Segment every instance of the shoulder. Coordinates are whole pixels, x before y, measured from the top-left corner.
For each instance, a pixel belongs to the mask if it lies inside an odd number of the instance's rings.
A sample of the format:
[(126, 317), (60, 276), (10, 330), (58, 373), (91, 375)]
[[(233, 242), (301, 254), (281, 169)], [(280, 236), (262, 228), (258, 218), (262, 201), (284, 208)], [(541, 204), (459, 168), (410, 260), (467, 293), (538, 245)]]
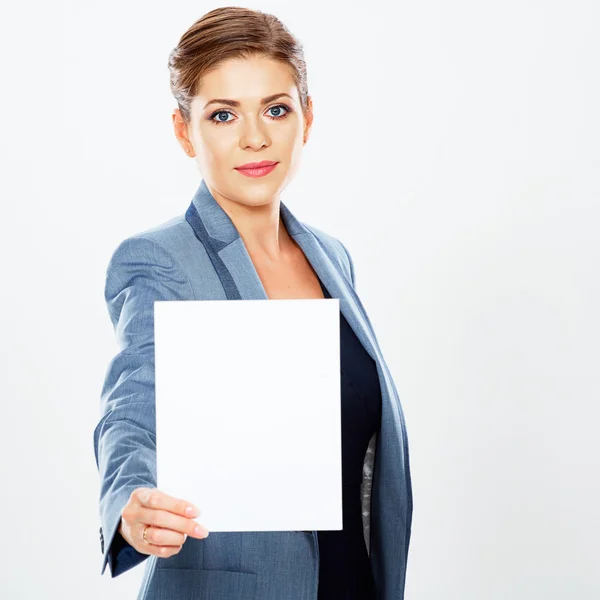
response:
[(121, 246), (129, 246), (140, 247), (140, 249), (154, 245), (162, 248), (168, 252), (177, 253), (178, 248), (182, 241), (189, 237), (190, 233), (190, 228), (185, 218), (185, 215), (181, 214), (151, 227), (129, 234), (117, 247), (118, 250)]
[(119, 266), (133, 262), (140, 266), (146, 265), (172, 267), (179, 266), (181, 251), (190, 236), (190, 229), (184, 215), (179, 215), (168, 220), (148, 228), (131, 233), (120, 242), (112, 252), (107, 267), (108, 276)]
[(194, 294), (190, 280), (180, 258), (181, 251), (177, 249), (177, 237), (181, 235), (180, 228), (180, 216), (153, 227), (131, 234), (121, 241), (113, 251), (106, 267), (104, 294), (111, 318), (116, 326), (125, 314), (119, 337), (124, 342), (127, 331), (136, 336), (151, 319), (147, 316), (152, 313), (154, 300), (177, 300), (194, 298)]
[(325, 249), (327, 254), (334, 260), (346, 275), (354, 287), (354, 268), (353, 261), (345, 245), (337, 238), (312, 225), (306, 223), (302, 223), (317, 239)]

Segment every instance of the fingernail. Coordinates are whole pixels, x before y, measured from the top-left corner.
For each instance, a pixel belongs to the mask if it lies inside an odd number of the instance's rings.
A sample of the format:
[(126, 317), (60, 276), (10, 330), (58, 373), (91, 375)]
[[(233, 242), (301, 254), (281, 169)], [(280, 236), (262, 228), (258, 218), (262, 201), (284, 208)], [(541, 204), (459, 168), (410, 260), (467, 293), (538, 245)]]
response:
[(185, 513), (190, 516), (192, 515), (197, 511), (196, 507), (192, 506), (187, 506)]

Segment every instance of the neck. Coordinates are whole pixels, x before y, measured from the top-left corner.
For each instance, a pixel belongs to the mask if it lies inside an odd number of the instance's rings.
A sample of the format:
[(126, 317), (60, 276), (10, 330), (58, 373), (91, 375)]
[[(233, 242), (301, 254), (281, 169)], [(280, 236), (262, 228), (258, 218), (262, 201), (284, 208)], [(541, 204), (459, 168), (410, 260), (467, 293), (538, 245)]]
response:
[(279, 198), (263, 205), (253, 206), (244, 204), (226, 198), (216, 192), (211, 191), (215, 200), (229, 217), (240, 235), (249, 254), (254, 257), (274, 262), (281, 260), (294, 244), (289, 235), (280, 216), (280, 205)]

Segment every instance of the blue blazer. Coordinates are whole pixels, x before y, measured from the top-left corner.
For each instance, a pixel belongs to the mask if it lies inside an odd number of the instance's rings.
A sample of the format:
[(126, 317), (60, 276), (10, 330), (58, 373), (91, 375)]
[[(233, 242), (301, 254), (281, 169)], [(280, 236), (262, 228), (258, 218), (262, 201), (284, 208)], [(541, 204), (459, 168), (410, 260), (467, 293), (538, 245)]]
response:
[[(153, 309), (155, 300), (269, 299), (237, 229), (202, 180), (185, 214), (123, 240), (111, 256), (106, 273), (105, 298), (120, 349), (109, 363), (101, 394), (101, 417), (94, 430), (94, 451), (100, 478), (100, 535), (103, 558), (101, 575), (109, 564), (113, 578), (147, 560), (138, 600), (288, 600), (317, 600), (319, 557), (317, 531), (213, 532), (204, 540), (188, 537), (179, 553), (166, 559), (138, 552), (117, 533), (122, 510), (136, 487), (156, 487), (156, 443), (155, 426)], [(332, 297), (340, 300), (340, 310), (376, 364), (382, 396), (381, 430), (372, 437), (364, 460), (362, 493), (364, 534), (379, 600), (403, 600), (412, 518), (412, 496), (408, 444), (404, 416), (397, 390), (379, 347), (373, 327), (356, 292), (353, 262), (344, 245), (337, 239), (296, 219), (288, 207), (281, 201), (280, 214), (288, 233), (297, 243)]]

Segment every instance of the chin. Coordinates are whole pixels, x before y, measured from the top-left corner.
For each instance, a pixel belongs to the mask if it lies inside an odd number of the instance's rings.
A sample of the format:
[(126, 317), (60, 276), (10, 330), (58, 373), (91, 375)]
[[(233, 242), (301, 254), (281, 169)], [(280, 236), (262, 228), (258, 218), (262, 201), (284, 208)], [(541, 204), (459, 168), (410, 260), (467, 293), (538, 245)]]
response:
[(257, 206), (270, 203), (281, 193), (282, 189), (281, 182), (271, 182), (265, 181), (251, 180), (243, 185), (239, 184), (235, 185), (232, 191), (232, 197), (245, 204)]
[(278, 194), (274, 193), (258, 194), (242, 194), (238, 193), (235, 197), (237, 201), (244, 205), (251, 206), (262, 206), (266, 205), (271, 204)]

